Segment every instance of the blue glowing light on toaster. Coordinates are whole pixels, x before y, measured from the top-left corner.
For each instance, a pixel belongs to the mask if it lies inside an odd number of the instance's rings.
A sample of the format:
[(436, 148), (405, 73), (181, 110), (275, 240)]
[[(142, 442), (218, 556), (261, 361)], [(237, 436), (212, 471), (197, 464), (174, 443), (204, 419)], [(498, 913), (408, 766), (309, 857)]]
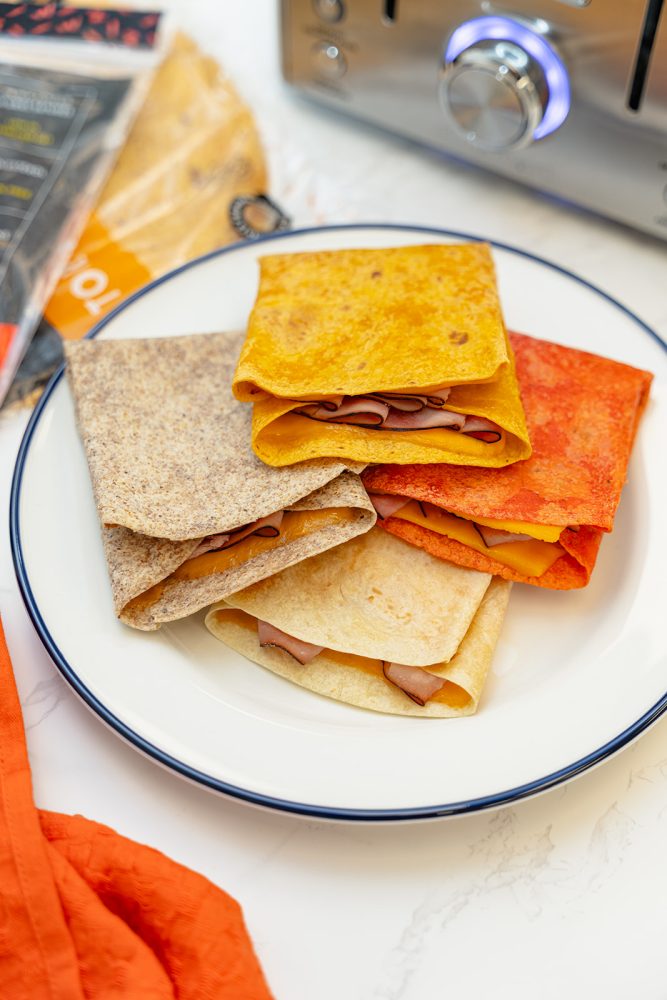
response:
[(451, 34), (444, 57), (447, 63), (453, 62), (464, 50), (481, 41), (488, 40), (500, 40), (514, 42), (539, 63), (544, 73), (548, 89), (548, 99), (543, 118), (534, 133), (534, 139), (540, 139), (557, 129), (567, 117), (570, 107), (570, 87), (566, 69), (562, 61), (548, 42), (529, 28), (511, 18), (496, 16), (488, 16), (474, 19), (463, 23)]

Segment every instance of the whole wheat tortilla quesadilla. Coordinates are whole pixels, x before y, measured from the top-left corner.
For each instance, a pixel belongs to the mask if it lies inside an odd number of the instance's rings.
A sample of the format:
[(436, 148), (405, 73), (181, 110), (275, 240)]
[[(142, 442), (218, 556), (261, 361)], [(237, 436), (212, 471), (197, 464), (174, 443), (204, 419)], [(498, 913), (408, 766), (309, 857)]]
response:
[(442, 718), (473, 714), (477, 708), (504, 617), (511, 584), (437, 560), (374, 528), (364, 535), (326, 553), (322, 553), (231, 596), (209, 610), (205, 624), (216, 638), (269, 670), (319, 694), (365, 708), (393, 714)]
[(652, 374), (612, 360), (517, 333), (510, 333), (533, 449), (532, 458), (500, 470), (456, 467), (452, 465), (379, 466), (364, 473), (364, 481), (379, 514), (383, 529), (442, 559), (512, 580), (555, 589), (583, 588), (589, 581), (603, 533), (611, 531), (640, 417), (647, 403)]
[(273, 469), (260, 462), (250, 449), (250, 411), (234, 399), (229, 387), (241, 340), (240, 334), (221, 333), (150, 339), (70, 342), (66, 346), (67, 370), (100, 518), (115, 607), (120, 620), (141, 629), (157, 629), (161, 623), (183, 617), (293, 563), (345, 541), (372, 527), (376, 515), (355, 471), (347, 471), (344, 463), (329, 460), (303, 463), (293, 468)]
[(262, 257), (259, 289), (234, 381), (234, 392), (239, 400), (253, 403), (253, 449), (268, 464), (279, 465), (328, 456), (368, 462), (424, 463), (439, 462), (498, 467), (529, 457), (530, 447), (511, 352), (503, 322), (490, 250), (484, 243), (289, 254)]

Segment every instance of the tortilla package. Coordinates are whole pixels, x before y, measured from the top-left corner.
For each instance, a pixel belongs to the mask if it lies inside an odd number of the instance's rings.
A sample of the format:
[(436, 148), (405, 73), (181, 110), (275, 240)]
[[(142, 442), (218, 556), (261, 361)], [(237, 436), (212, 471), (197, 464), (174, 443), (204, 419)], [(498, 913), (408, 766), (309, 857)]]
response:
[(404, 467), (392, 464), (368, 470), (364, 478), (385, 530), (444, 560), (520, 582), (561, 590), (583, 587), (589, 582), (603, 534), (611, 531), (640, 417), (646, 405), (652, 374), (599, 356), (519, 334), (510, 333), (533, 449), (532, 458), (499, 471), (438, 465)]
[(241, 341), (239, 335), (223, 333), (134, 340), (69, 342), (66, 346), (67, 367), (100, 520), (116, 612), (123, 622), (146, 631), (187, 615), (296, 562), (367, 531), (375, 522), (375, 513), (357, 475), (340, 462), (319, 461), (277, 471), (260, 463), (250, 449), (250, 413), (234, 399), (229, 388)]
[(484, 243), (305, 253), (262, 257), (259, 289), (234, 381), (234, 393), (241, 401), (253, 403), (253, 448), (258, 456), (270, 465), (283, 465), (310, 458), (341, 457), (366, 463), (395, 462), (400, 464), (438, 462), (498, 467), (529, 457), (530, 446), (511, 353), (503, 322), (490, 250)]
[(442, 718), (473, 714), (477, 709), (506, 610), (511, 584), (434, 559), (375, 528), (346, 544), (316, 556), (229, 597), (208, 612), (205, 623), (214, 636), (249, 659), (311, 691), (359, 707), (392, 714)]
[(179, 32), (175, 35), (169, 53), (154, 78), (144, 106), (63, 275), (47, 307), (46, 318), (66, 339), (78, 339), (129, 295), (148, 282), (194, 258), (239, 239), (230, 217), (230, 207), (238, 196), (255, 196), (267, 190), (267, 172), (260, 140), (252, 114), (214, 59), (204, 54), (191, 38)]

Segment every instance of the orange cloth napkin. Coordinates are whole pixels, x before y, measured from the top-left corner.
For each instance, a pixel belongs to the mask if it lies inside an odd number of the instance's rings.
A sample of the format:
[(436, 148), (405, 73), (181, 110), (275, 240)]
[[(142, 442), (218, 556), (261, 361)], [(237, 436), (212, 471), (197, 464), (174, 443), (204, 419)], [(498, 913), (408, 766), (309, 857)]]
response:
[(114, 830), (84, 818), (35, 809), (22, 717), (11, 664), (0, 621), (0, 997), (21, 1000), (113, 1000), (272, 1000), (236, 901), (201, 876), (177, 864), (159, 852), (118, 835)]

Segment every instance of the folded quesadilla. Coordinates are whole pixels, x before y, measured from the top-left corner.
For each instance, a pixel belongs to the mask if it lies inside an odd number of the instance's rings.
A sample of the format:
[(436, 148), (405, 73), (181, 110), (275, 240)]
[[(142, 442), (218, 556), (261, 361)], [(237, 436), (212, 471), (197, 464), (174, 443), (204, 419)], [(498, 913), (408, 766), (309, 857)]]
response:
[(261, 257), (260, 286), (233, 384), (238, 400), (253, 403), (253, 449), (261, 459), (275, 467), (311, 458), (340, 457), (365, 462), (427, 463), (434, 462), (500, 467), (529, 456), (530, 447), (511, 351), (503, 323), (490, 248), (483, 243), (304, 253)]
[(473, 714), (477, 708), (505, 613), (511, 585), (486, 574), (461, 569), (422, 553), (374, 528), (362, 536), (301, 563), (229, 597), (209, 610), (205, 623), (214, 636), (253, 661), (313, 692), (361, 707), (387, 713), (441, 718)]
[(296, 562), (367, 531), (375, 523), (375, 513), (357, 475), (339, 461), (309, 461), (295, 467), (275, 469), (262, 464), (250, 450), (250, 410), (235, 400), (229, 388), (242, 337), (222, 333), (151, 339), (71, 342), (66, 345), (67, 369), (100, 517), (116, 612), (123, 622), (146, 631), (191, 613)]
[(531, 459), (500, 470), (456, 467), (452, 465), (380, 466), (366, 472), (363, 479), (379, 514), (383, 529), (442, 559), (512, 580), (555, 589), (583, 588), (590, 579), (603, 533), (611, 531), (639, 421), (647, 401), (652, 374), (602, 357), (519, 334), (510, 333), (533, 449)]

